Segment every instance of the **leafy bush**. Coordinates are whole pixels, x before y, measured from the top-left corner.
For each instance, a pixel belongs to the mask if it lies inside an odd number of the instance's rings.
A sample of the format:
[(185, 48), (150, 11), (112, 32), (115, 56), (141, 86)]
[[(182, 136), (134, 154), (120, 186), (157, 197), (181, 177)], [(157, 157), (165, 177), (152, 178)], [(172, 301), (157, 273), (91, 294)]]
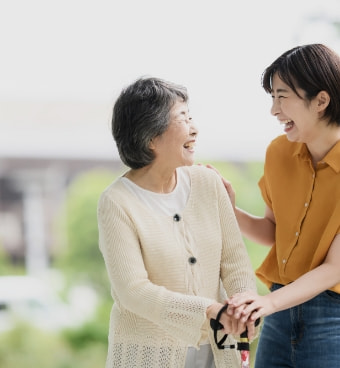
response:
[(0, 366), (6, 368), (78, 368), (82, 368), (105, 367), (106, 345), (97, 342), (87, 346), (87, 348), (81, 351), (74, 351), (59, 334), (48, 333), (32, 328), (31, 326), (22, 324), (17, 326), (16, 328), (8, 332), (0, 334)]
[(86, 349), (93, 344), (98, 343), (106, 347), (108, 338), (109, 318), (112, 305), (112, 300), (108, 300), (100, 304), (97, 310), (96, 317), (92, 320), (86, 323), (78, 328), (64, 330), (62, 334), (64, 338), (73, 349), (77, 350)]
[(98, 243), (97, 212), (97, 202), (102, 191), (113, 181), (117, 174), (102, 170), (87, 171), (73, 180), (68, 189), (64, 209), (60, 215), (60, 223), (66, 224), (62, 230), (66, 235), (67, 242), (62, 249), (57, 249), (55, 265), (64, 272), (68, 280), (69, 284), (90, 284), (99, 293), (109, 298), (109, 288), (107, 275), (103, 258), (99, 250)]

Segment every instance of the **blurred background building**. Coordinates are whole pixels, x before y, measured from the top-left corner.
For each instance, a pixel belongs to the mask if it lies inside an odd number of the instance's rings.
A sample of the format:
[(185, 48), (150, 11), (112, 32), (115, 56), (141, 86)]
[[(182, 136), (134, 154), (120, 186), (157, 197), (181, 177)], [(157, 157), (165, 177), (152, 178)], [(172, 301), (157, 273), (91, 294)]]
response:
[[(1, 117), (0, 122), (1, 131), (0, 182), (0, 247), (9, 257), (13, 263), (24, 263), (28, 274), (35, 274), (40, 273), (49, 267), (50, 253), (51, 248), (54, 243), (52, 228), (55, 217), (63, 203), (67, 187), (72, 180), (82, 172), (91, 170), (95, 168), (105, 168), (112, 171), (121, 166), (112, 145), (112, 152), (100, 152), (101, 142), (97, 140), (96, 124), (107, 120), (109, 115), (102, 117), (107, 111), (102, 105), (87, 103), (82, 104), (58, 103), (40, 103), (0, 102)], [(93, 151), (94, 144), (99, 146)], [(107, 135), (109, 140), (110, 131)], [(92, 141), (92, 145), (87, 142)]]

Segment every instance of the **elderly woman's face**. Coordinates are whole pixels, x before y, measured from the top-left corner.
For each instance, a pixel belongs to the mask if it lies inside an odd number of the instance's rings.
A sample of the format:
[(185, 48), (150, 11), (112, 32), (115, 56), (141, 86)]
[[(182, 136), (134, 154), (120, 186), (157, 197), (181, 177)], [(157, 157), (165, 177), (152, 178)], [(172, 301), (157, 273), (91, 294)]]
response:
[(178, 100), (170, 111), (170, 121), (167, 130), (162, 135), (154, 138), (151, 147), (154, 151), (157, 162), (163, 162), (167, 165), (175, 167), (192, 165), (194, 162), (194, 148), (198, 131), (194, 124), (189, 112), (187, 103), (180, 100)]

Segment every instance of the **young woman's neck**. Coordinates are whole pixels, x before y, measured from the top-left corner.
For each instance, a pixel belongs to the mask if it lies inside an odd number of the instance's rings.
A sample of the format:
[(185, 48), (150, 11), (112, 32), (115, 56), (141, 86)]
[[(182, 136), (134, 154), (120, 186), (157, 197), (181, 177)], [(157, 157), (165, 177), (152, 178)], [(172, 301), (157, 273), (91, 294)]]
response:
[(333, 125), (329, 126), (320, 133), (316, 139), (311, 142), (306, 143), (309, 151), (312, 157), (312, 160), (315, 165), (322, 160), (338, 141), (340, 141), (340, 127)]

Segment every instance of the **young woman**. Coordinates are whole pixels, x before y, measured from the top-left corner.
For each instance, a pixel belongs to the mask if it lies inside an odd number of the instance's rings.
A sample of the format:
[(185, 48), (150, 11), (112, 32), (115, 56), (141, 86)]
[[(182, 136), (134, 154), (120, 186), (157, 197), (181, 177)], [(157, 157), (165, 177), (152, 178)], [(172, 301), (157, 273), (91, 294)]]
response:
[[(266, 315), (256, 355), (256, 368), (290, 367), (307, 368), (333, 367), (339, 366), (340, 358), (340, 57), (323, 44), (311, 44), (294, 48), (284, 53), (265, 70), (262, 81), (263, 87), (272, 97), (271, 113), (282, 124), (285, 134), (273, 140), (267, 149), (264, 172), (259, 184), (266, 207), (264, 217), (256, 217), (236, 207), (235, 211), (242, 233), (254, 241), (271, 246), (270, 252), (257, 271), (257, 275), (273, 292), (261, 297), (253, 293), (243, 293), (232, 298), (230, 302), (233, 306), (229, 312), (244, 321), (251, 315), (250, 320)], [(235, 201), (233, 189), (228, 182), (223, 181), (234, 204)]]

